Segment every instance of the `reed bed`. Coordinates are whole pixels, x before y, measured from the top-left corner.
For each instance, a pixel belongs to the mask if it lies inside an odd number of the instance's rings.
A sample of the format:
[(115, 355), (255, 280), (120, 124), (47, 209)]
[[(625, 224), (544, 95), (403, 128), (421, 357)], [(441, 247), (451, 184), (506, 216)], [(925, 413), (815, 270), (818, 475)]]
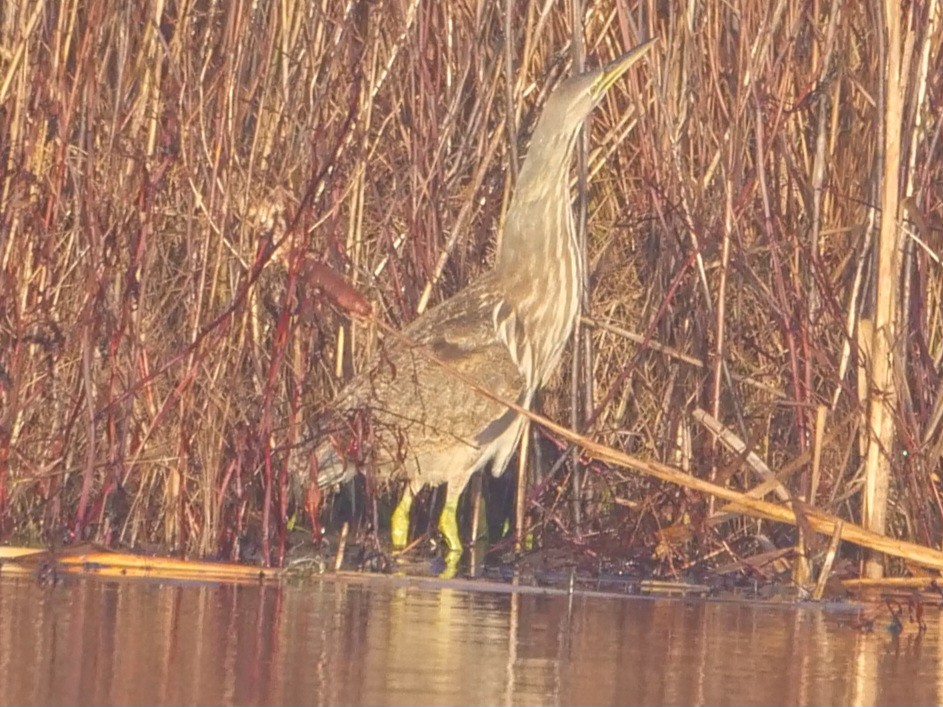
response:
[[(940, 463), (943, 446), (943, 166), (943, 13), (939, 2), (799, 2), (662, 3), (651, 0), (467, 1), (367, 0), (262, 3), (193, 1), (116, 4), (97, 0), (11, 0), (0, 12), (0, 540), (50, 544), (91, 540), (112, 547), (159, 547), (189, 556), (285, 562), (291, 524), (304, 521), (302, 503), (291, 494), (284, 459), (341, 385), (375, 353), (385, 325), (398, 328), (487, 269), (530, 129), (548, 91), (574, 68), (606, 62), (649, 35), (662, 40), (648, 60), (612, 90), (592, 121), (582, 160), (590, 188), (573, 192), (585, 214), (592, 289), (576, 347), (539, 402), (544, 415), (616, 449), (742, 492), (765, 480), (748, 456), (760, 458), (783, 494), (855, 524), (867, 521), (862, 495), (887, 511), (878, 533), (938, 548), (943, 534)], [(539, 542), (605, 540), (609, 555), (649, 552), (666, 573), (722, 555), (747, 555), (759, 537), (781, 545), (797, 541), (779, 526), (738, 516), (714, 524), (713, 498), (645, 477), (625, 476), (600, 463), (574, 465), (538, 467), (526, 507)], [(870, 476), (869, 455), (888, 470), (885, 499)], [(874, 373), (872, 321), (888, 334)], [(564, 438), (545, 431), (543, 449), (565, 450)], [(895, 84), (886, 71), (886, 57), (900, 57)], [(900, 183), (889, 199), (885, 189), (892, 171)], [(334, 281), (342, 273), (357, 291)]]

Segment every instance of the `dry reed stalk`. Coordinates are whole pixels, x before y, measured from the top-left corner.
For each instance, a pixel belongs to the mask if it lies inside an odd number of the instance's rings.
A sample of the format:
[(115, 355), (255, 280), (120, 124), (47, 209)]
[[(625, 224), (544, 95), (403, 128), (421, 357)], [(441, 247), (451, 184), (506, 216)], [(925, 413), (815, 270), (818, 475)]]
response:
[(816, 416), (812, 449), (811, 481), (810, 484), (809, 496), (806, 500), (815, 506), (821, 477), (821, 465), (827, 413), (827, 408), (823, 405), (818, 405), (816, 412)]
[[(886, 33), (884, 43), (883, 168), (881, 182), (881, 222), (877, 254), (877, 278), (873, 327), (868, 424), (868, 443), (865, 468), (865, 485), (862, 498), (863, 525), (879, 534), (885, 532), (889, 488), (892, 471), (891, 458), (895, 444), (894, 408), (896, 400), (894, 374), (895, 360), (899, 353), (896, 341), (899, 329), (898, 292), (900, 277), (898, 212), (901, 159), (901, 133), (903, 93), (906, 75), (902, 75), (902, 15), (904, 10), (898, 3), (888, 0), (883, 4)], [(876, 579), (883, 576), (884, 568), (880, 558), (870, 558), (865, 565), (865, 576)]]
[(516, 553), (520, 553), (524, 546), (526, 504), (528, 480), (527, 471), (529, 455), (530, 431), (530, 422), (526, 421), (523, 427), (518, 460), (518, 472), (515, 499), (515, 528), (514, 549)]
[[(584, 422), (592, 417), (594, 407), (592, 391), (592, 339), (584, 334), (582, 323), (578, 319), (572, 336), (570, 370), (570, 428), (578, 432), (583, 429)], [(574, 216), (577, 244), (584, 262), (589, 262), (587, 238), (587, 155), (588, 151), (587, 130), (592, 123), (591, 115), (584, 122), (584, 128), (578, 136), (575, 152), (576, 191), (575, 212)], [(574, 74), (585, 71), (585, 50), (583, 38), (583, 22), (584, 10), (582, 0), (570, 0), (571, 39), (570, 50)], [(573, 449), (570, 476), (571, 488), (570, 492), (573, 523), (577, 537), (582, 533), (582, 471), (579, 466), (577, 450)], [(580, 305), (582, 313), (587, 310), (591, 296), (589, 272), (584, 272), (582, 285), (583, 290)], [(519, 480), (519, 493), (526, 485), (526, 480)], [(516, 539), (518, 547), (523, 532), (521, 528)]]

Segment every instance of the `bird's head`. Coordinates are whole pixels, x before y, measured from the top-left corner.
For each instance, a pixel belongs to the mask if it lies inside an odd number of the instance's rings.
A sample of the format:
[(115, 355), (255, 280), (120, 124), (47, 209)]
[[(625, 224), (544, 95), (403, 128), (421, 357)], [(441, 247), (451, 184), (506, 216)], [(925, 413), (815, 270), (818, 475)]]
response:
[(656, 40), (651, 39), (627, 52), (606, 66), (571, 77), (560, 84), (548, 98), (543, 110), (541, 121), (556, 127), (561, 134), (569, 134), (576, 131), (583, 121), (601, 100), (611, 86), (632, 66), (647, 53)]

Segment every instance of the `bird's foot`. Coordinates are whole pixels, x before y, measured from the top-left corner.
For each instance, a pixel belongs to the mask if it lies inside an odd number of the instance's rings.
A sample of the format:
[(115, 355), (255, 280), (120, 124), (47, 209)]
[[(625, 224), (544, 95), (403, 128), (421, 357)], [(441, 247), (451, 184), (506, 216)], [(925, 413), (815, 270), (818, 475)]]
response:
[(443, 569), (436, 575), (441, 579), (453, 579), (458, 573), (460, 561), (463, 555), (462, 551), (458, 551), (448, 550), (442, 559), (443, 563)]
[(448, 554), (455, 554), (460, 557), (462, 553), (463, 549), (458, 527), (457, 518), (457, 512), (458, 498), (447, 498), (443, 508), (439, 521), (439, 528), (445, 539), (448, 549)]
[(444, 537), (446, 545), (446, 551), (443, 557), (444, 569), (437, 575), (443, 579), (450, 579), (455, 577), (458, 571), (460, 561), (463, 555), (463, 548), (459, 532), (457, 520), (457, 512), (458, 498), (447, 498), (439, 520), (439, 529)]
[(400, 550), (406, 547), (409, 538), (410, 511), (414, 495), (408, 487), (407, 487), (402, 498), (395, 508), (391, 518), (391, 539), (394, 550)]

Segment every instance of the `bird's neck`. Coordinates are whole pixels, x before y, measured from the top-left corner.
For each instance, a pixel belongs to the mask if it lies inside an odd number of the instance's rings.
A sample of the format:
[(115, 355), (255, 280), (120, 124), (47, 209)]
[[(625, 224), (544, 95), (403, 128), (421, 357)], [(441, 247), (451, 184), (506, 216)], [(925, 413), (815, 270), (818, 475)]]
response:
[(505, 225), (496, 255), (495, 266), (498, 275), (515, 281), (524, 280), (524, 284), (540, 282), (549, 285), (554, 282), (558, 269), (551, 266), (562, 261), (570, 261), (578, 258), (578, 246), (572, 226), (573, 213), (568, 178), (564, 178), (553, 184), (530, 185), (522, 182), (518, 185), (505, 221)]
[(522, 165), (505, 221), (504, 230), (498, 246), (495, 269), (514, 278), (526, 277), (540, 279), (547, 274), (547, 257), (573, 257), (568, 248), (572, 234), (567, 227), (572, 216), (569, 170), (572, 159), (572, 139), (566, 144), (559, 135), (547, 134), (541, 122), (534, 133), (529, 152)]
[(507, 299), (535, 344), (533, 367), (537, 385), (541, 384), (555, 367), (579, 314), (584, 276), (584, 264), (580, 245), (576, 240), (569, 184), (569, 168), (572, 152), (571, 145), (562, 145), (559, 150), (544, 150), (542, 154), (553, 153), (553, 158), (539, 162), (527, 158), (523, 164), (508, 213), (496, 260), (495, 271)]

